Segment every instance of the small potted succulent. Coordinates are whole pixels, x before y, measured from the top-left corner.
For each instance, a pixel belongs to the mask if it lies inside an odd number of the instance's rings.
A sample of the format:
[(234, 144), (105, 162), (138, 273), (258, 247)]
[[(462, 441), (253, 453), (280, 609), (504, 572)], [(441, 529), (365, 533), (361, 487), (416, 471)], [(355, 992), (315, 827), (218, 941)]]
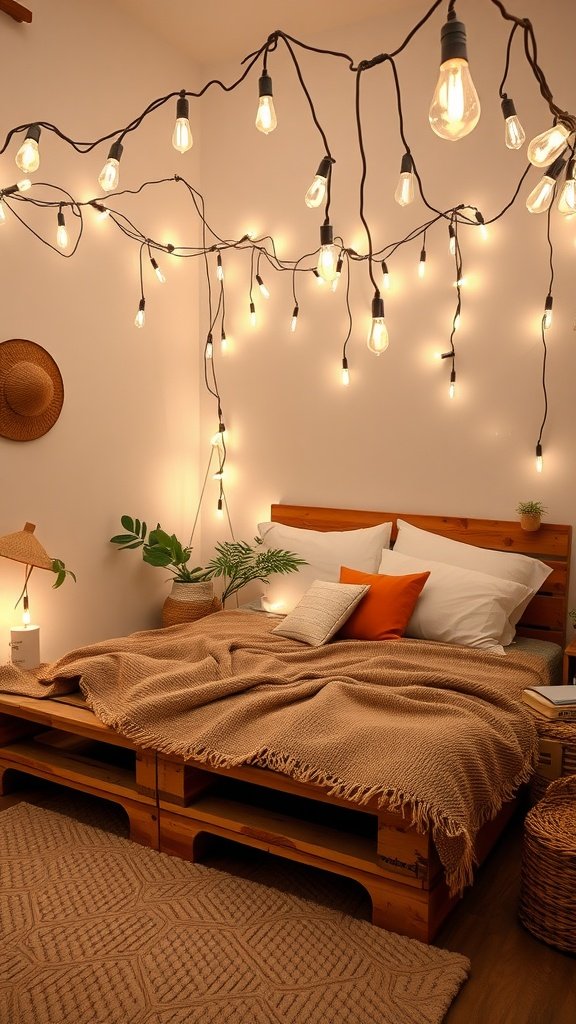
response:
[(520, 527), (527, 532), (536, 532), (540, 527), (542, 517), (546, 514), (547, 510), (540, 501), (519, 502), (516, 509), (517, 514), (520, 516)]

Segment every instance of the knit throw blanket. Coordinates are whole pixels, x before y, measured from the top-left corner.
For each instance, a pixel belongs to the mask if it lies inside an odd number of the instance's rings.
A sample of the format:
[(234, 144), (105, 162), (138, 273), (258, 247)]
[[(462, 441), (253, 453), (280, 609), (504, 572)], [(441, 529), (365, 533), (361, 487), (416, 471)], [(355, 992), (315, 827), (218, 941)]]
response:
[(39, 696), (57, 696), (80, 686), (89, 706), (102, 721), (139, 745), (225, 769), (250, 763), (329, 790), (330, 794), (361, 805), (373, 798), (390, 809), (402, 811), (421, 832), (431, 828), (451, 892), (459, 891), (472, 880), (474, 837), (480, 826), (494, 815), (532, 773), (537, 741), (533, 718), (520, 701), (523, 687), (547, 683), (545, 660), (522, 652), (502, 656), (467, 648), (407, 639), (388, 642), (339, 641), (315, 649), (270, 633), (276, 620), (256, 612), (219, 612), (194, 623), (138, 633), (75, 650), (42, 671), (40, 681), (7, 665), (0, 670), (0, 691)]

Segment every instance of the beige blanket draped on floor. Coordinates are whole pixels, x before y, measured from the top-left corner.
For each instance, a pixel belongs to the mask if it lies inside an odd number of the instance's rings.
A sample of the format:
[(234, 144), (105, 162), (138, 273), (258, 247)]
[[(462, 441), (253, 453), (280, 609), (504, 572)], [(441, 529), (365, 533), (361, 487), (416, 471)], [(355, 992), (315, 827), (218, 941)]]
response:
[(217, 613), (195, 623), (133, 634), (73, 651), (41, 672), (41, 681), (8, 665), (0, 669), (0, 691), (40, 696), (57, 696), (80, 686), (89, 706), (102, 721), (140, 745), (224, 768), (245, 764), (264, 767), (328, 789), (331, 794), (360, 804), (372, 798), (410, 815), (419, 830), (431, 828), (451, 891), (459, 890), (472, 880), (474, 836), (482, 823), (493, 816), (530, 775), (536, 753), (536, 732), (532, 717), (520, 700), (522, 688), (548, 682), (544, 659), (520, 652), (503, 656), (467, 648), (407, 639), (387, 642), (340, 641), (315, 649), (270, 633), (277, 620), (263, 614), (237, 611)]

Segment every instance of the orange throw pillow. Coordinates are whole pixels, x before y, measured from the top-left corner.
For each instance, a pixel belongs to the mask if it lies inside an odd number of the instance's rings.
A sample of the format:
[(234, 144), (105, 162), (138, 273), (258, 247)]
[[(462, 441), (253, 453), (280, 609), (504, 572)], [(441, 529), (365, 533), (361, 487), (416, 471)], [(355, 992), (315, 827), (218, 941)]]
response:
[(339, 639), (378, 640), (398, 639), (403, 635), (419, 596), (430, 574), (429, 572), (398, 576), (367, 573), (341, 566), (340, 573), (340, 583), (370, 584), (370, 589), (337, 635)]

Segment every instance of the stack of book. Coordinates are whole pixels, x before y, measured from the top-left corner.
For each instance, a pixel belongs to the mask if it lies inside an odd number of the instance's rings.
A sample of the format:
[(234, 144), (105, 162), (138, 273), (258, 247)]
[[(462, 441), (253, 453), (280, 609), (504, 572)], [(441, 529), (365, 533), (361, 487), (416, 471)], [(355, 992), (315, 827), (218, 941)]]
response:
[(529, 687), (523, 691), (523, 700), (532, 712), (551, 720), (556, 720), (566, 722), (576, 722), (576, 686), (572, 685), (554, 686)]

